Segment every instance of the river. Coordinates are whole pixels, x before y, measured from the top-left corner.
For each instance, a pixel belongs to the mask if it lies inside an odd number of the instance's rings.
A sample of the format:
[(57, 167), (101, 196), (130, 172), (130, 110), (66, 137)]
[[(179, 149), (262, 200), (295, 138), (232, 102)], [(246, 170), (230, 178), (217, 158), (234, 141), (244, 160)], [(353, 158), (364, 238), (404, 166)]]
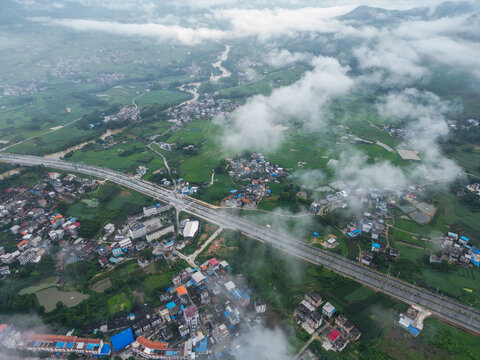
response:
[[(66, 155), (69, 152), (79, 150), (88, 144), (93, 143), (96, 141), (94, 140), (90, 140), (73, 146), (67, 149), (57, 152), (45, 155), (45, 157), (53, 159), (59, 159)], [(103, 140), (107, 137), (111, 135), (117, 134), (125, 130), (126, 126), (121, 128), (115, 129), (109, 129), (99, 136), (100, 137), (98, 138)]]
[(227, 60), (231, 47), (230, 45), (225, 45), (225, 49), (223, 53), (219, 56), (217, 61), (215, 63), (211, 63), (214, 68), (219, 68), (222, 73), (219, 75), (213, 75), (213, 73), (210, 77), (210, 81), (215, 82), (222, 78), (223, 78), (231, 76), (231, 72), (229, 70), (222, 66), (222, 63)]

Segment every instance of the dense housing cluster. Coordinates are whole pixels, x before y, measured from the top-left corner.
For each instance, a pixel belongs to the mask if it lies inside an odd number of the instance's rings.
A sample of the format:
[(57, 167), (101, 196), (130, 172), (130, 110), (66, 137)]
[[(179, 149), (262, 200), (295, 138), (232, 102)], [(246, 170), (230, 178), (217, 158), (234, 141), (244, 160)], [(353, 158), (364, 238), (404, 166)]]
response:
[(281, 165), (272, 164), (267, 160), (265, 156), (260, 153), (253, 153), (250, 159), (242, 158), (230, 160), (228, 164), (227, 169), (229, 176), (239, 181), (242, 185), (242, 190), (232, 189), (229, 195), (222, 200), (222, 206), (229, 207), (240, 207), (255, 208), (263, 197), (270, 196), (271, 192), (269, 185), (270, 181), (278, 183), (280, 178), (290, 176)]
[[(77, 177), (71, 174), (61, 178), (60, 174), (53, 172), (48, 174), (44, 182), (33, 187), (11, 188), (2, 193), (2, 202), (0, 206), (0, 225), (11, 234), (9, 240), (0, 247), (0, 260), (4, 264), (0, 269), (0, 274), (5, 275), (10, 273), (9, 266), (17, 261), (22, 267), (30, 262), (38, 263), (46, 252), (50, 249), (53, 244), (59, 244), (61, 248), (58, 257), (57, 269), (62, 268), (65, 264), (76, 261), (79, 259), (92, 260), (97, 243), (82, 239), (77, 235), (82, 223), (76, 217), (68, 217), (63, 215), (56, 210), (57, 202), (62, 201), (73, 202), (88, 190), (96, 189), (98, 185), (97, 181)], [(16, 246), (12, 245), (16, 242)]]
[[(329, 302), (324, 303), (320, 310), (323, 301), (321, 295), (313, 291), (309, 291), (304, 296), (301, 302), (295, 309), (293, 315), (301, 325), (304, 330), (311, 335), (318, 330), (322, 335), (322, 346), (327, 350), (342, 351), (349, 342), (357, 341), (360, 337), (361, 333), (355, 325), (343, 314), (338, 314), (336, 308)], [(321, 328), (324, 317), (328, 323)]]
[(171, 122), (176, 123), (173, 130), (177, 130), (181, 128), (185, 125), (195, 120), (210, 118), (214, 116), (226, 116), (239, 106), (228, 99), (216, 98), (206, 95), (201, 99), (186, 103), (181, 106), (170, 109), (168, 113)]

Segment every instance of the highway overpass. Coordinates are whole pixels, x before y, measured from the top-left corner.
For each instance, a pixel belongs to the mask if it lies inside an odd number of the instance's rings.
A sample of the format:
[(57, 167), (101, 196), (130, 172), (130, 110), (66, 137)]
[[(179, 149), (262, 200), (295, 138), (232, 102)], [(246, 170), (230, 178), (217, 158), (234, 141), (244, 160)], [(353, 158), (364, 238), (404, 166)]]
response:
[(308, 245), (301, 242), (289, 235), (278, 233), (270, 229), (224, 211), (214, 208), (194, 199), (177, 194), (144, 180), (139, 180), (125, 174), (101, 167), (34, 156), (0, 153), (0, 161), (26, 166), (33, 166), (37, 165), (60, 170), (80, 173), (108, 180), (175, 206), (178, 210), (187, 212), (228, 229), (239, 230), (247, 236), (257, 240), (269, 243), (278, 248), (312, 263), (322, 265), (331, 270), (406, 303), (417, 304), (426, 308), (437, 318), (476, 334), (480, 336), (480, 311), (467, 305), (429, 291), (406, 282), (371, 269), (332, 253)]

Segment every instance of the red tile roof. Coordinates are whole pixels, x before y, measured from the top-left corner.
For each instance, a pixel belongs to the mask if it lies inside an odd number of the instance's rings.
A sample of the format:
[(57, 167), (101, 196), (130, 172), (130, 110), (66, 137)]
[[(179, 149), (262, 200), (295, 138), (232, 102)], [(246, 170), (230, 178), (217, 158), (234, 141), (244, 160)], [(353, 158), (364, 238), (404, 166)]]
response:
[(336, 329), (334, 329), (328, 336), (329, 339), (333, 342), (337, 340), (340, 335), (340, 332)]

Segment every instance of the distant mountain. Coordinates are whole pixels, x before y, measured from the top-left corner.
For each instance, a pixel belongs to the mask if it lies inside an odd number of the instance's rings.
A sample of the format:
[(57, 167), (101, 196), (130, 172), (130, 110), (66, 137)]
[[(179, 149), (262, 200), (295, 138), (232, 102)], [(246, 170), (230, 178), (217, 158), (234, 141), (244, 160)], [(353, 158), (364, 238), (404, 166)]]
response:
[(467, 2), (451, 2), (449, 1), (441, 3), (436, 7), (432, 17), (435, 18), (439, 18), (451, 16), (455, 16), (467, 13), (472, 13), (475, 9), (471, 3)]
[(338, 18), (341, 20), (351, 21), (361, 23), (365, 25), (376, 25), (374, 26), (388, 25), (394, 23), (401, 22), (409, 18), (423, 18), (427, 16), (428, 10), (427, 8), (416, 8), (404, 11), (398, 10), (390, 10), (366, 6), (359, 6), (352, 11)]
[(420, 7), (408, 10), (390, 10), (366, 6), (360, 6), (348, 13), (339, 17), (339, 19), (349, 21), (361, 23), (365, 25), (385, 26), (391, 24), (402, 22), (406, 20), (414, 18), (419, 19), (432, 19), (452, 16), (456, 16), (473, 12), (475, 9), (471, 3), (462, 1), (458, 2), (449, 2), (443, 2), (436, 6), (432, 14), (427, 7)]

